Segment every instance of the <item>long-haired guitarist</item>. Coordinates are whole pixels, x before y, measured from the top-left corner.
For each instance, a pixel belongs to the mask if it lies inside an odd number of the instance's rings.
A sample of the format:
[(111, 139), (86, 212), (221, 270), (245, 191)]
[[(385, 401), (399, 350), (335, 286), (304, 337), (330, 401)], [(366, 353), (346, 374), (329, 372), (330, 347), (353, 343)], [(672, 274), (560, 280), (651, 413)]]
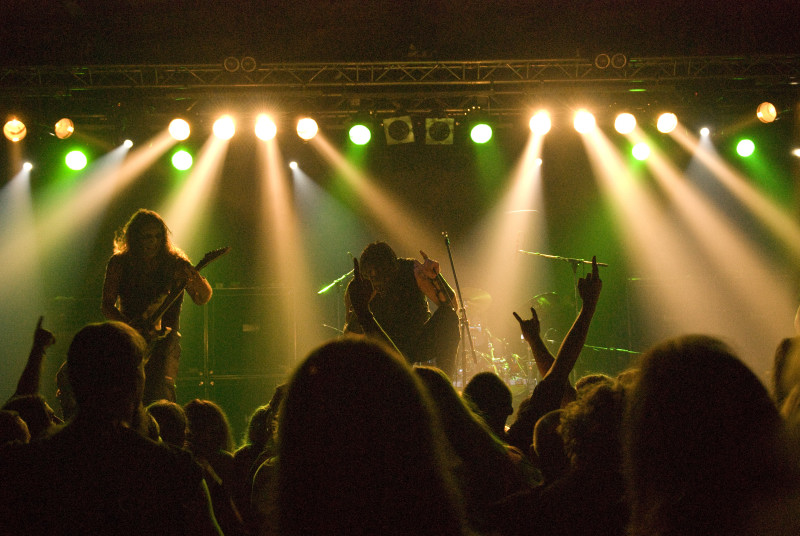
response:
[[(202, 305), (208, 302), (212, 295), (212, 289), (208, 282), (193, 266), (185, 254), (173, 244), (166, 224), (158, 213), (140, 208), (116, 234), (114, 241), (114, 252), (107, 264), (102, 295), (102, 312), (106, 319), (123, 321), (138, 330), (150, 344), (151, 350), (146, 369), (145, 403), (163, 398), (175, 401), (174, 379), (177, 374), (180, 350), (179, 318), (185, 289), (195, 304)], [(170, 303), (169, 307), (163, 311), (163, 306)]]

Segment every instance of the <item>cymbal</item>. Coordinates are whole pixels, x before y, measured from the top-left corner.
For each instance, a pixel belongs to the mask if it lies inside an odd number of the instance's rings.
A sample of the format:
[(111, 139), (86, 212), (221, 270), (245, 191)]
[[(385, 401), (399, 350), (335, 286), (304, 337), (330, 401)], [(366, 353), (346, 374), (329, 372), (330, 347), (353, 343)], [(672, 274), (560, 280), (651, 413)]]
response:
[(571, 296), (566, 297), (555, 292), (549, 292), (536, 295), (527, 302), (529, 306), (539, 307), (551, 309), (555, 308), (560, 309), (574, 309), (574, 298)]
[(549, 292), (540, 294), (528, 300), (528, 306), (536, 309), (542, 329), (542, 334), (554, 327), (559, 333), (565, 333), (568, 328), (574, 319), (575, 313), (575, 300), (570, 296), (561, 295), (555, 292)]
[(470, 306), (478, 308), (483, 308), (488, 307), (491, 303), (492, 299), (488, 292), (478, 288), (472, 287), (465, 287), (461, 289), (461, 295), (466, 306)]

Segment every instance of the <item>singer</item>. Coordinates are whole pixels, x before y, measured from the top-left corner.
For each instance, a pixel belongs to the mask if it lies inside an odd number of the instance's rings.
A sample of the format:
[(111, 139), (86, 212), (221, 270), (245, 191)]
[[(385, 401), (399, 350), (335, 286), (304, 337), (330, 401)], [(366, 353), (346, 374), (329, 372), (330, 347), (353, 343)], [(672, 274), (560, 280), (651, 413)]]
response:
[[(366, 246), (360, 256), (361, 275), (372, 283), (373, 293), (369, 306), (374, 317), (408, 362), (434, 364), (453, 378), (459, 338), (459, 324), (455, 305), (454, 292), (441, 275), (439, 263), (420, 251), (423, 260), (399, 258), (386, 242), (375, 242)], [(364, 333), (350, 301), (350, 281), (344, 298), (347, 312), (345, 333)], [(437, 307), (432, 314), (428, 305), (428, 299)]]

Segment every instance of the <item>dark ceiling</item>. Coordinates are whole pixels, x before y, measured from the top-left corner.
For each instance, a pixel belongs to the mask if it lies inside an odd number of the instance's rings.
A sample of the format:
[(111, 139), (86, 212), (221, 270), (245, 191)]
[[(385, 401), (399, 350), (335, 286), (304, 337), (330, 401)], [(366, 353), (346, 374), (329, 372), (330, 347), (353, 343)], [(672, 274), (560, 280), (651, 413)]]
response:
[(4, 0), (4, 30), (0, 35), (3, 65), (55, 65), (157, 63), (216, 63), (228, 56), (252, 56), (259, 62), (406, 60), (410, 57), (444, 60), (534, 58), (591, 58), (601, 52), (621, 52), (637, 57), (743, 54), (797, 54), (800, 30), (800, 2), (789, 0), (726, 2), (719, 0), (666, 0), (660, 1), (588, 0), (441, 0), (419, 1), (353, 0), (292, 0), (207, 2), (184, 0)]

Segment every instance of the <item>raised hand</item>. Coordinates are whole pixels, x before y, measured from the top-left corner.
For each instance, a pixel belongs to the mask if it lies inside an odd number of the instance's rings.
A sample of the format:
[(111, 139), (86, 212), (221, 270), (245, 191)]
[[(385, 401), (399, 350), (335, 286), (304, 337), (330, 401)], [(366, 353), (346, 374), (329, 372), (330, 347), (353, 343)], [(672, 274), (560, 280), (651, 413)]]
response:
[(532, 306), (530, 309), (532, 315), (532, 319), (524, 320), (514, 311), (513, 314), (520, 326), (521, 331), (524, 338), (529, 344), (540, 338), (540, 324), (536, 310)]
[(578, 292), (583, 302), (583, 306), (595, 307), (597, 303), (602, 289), (602, 282), (599, 276), (599, 272), (597, 263), (596, 256), (593, 256), (592, 261), (592, 271), (578, 281)]
[(435, 279), (440, 271), (440, 266), (438, 262), (429, 258), (424, 251), (420, 250), (420, 253), (423, 259), (423, 263), (415, 259), (414, 262), (414, 269), (415, 275), (422, 276), (428, 279)]
[(369, 304), (375, 293), (373, 286), (369, 279), (364, 278), (361, 273), (358, 259), (354, 257), (353, 262), (354, 267), (353, 271), (354, 275), (353, 279), (348, 286), (348, 290), (350, 301), (354, 311), (358, 314), (362, 312), (368, 311)]
[(46, 329), (42, 328), (43, 316), (40, 316), (38, 320), (34, 334), (33, 347), (41, 350), (45, 350), (56, 342), (54, 334)]
[(431, 300), (439, 306), (447, 304), (455, 309), (454, 293), (440, 276), (440, 266), (438, 262), (429, 258), (425, 252), (420, 250), (424, 262), (414, 259), (414, 273), (417, 284), (420, 290)]

